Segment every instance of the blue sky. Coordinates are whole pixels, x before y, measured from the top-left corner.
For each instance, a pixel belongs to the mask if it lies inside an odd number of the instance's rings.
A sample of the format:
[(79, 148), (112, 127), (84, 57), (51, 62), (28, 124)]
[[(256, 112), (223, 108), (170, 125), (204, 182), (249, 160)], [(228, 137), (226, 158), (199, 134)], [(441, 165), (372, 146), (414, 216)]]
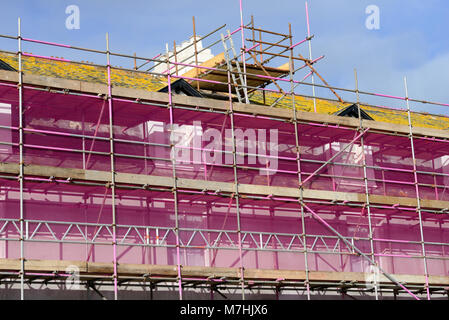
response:
[[(353, 68), (357, 68), (360, 89), (396, 95), (404, 95), (403, 77), (408, 76), (410, 97), (449, 103), (449, 42), (447, 34), (449, 27), (449, 1), (441, 0), (309, 0), (311, 31), (315, 36), (312, 42), (314, 58), (325, 54), (325, 58), (315, 66), (330, 84), (341, 87), (354, 88)], [(3, 3), (0, 15), (0, 33), (15, 35), (17, 31), (17, 17), (22, 17), (22, 36), (98, 49), (105, 49), (105, 33), (109, 32), (112, 51), (151, 57), (164, 50), (166, 42), (187, 40), (192, 33), (192, 15), (196, 17), (198, 34), (204, 34), (225, 23), (233, 31), (240, 23), (239, 0), (220, 1), (188, 0), (155, 1), (81, 0), (17, 0)], [(306, 36), (304, 0), (243, 0), (244, 21), (248, 22), (252, 14), (255, 18), (256, 26), (284, 33), (288, 33), (288, 22), (292, 23), (293, 33), (297, 42)], [(71, 53), (66, 50), (26, 44), (24, 50), (37, 54), (61, 56), (71, 59), (86, 60), (105, 63), (100, 56)], [(80, 7), (80, 30), (69, 30), (65, 28), (66, 7), (73, 4)], [(366, 15), (365, 8), (369, 5), (377, 5), (380, 10), (380, 30), (368, 30), (365, 26)], [(444, 107), (413, 106), (423, 111), (449, 114)], [(10, 40), (0, 39), (0, 49), (16, 50), (16, 44)], [(368, 102), (386, 104), (386, 100), (367, 98)], [(298, 52), (307, 56), (307, 47), (303, 46)], [(123, 61), (112, 61), (121, 66)], [(307, 89), (297, 88), (298, 93), (302, 91)]]

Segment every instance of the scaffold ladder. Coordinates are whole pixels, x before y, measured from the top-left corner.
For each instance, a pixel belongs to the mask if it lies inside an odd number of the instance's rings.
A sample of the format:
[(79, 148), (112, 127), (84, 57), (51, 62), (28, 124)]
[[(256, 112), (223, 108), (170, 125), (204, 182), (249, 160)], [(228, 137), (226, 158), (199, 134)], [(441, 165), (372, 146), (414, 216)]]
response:
[[(224, 53), (228, 69), (230, 71), (231, 75), (232, 82), (234, 86), (239, 103), (245, 102), (248, 103), (248, 99), (245, 79), (242, 74), (236, 51), (233, 42), (230, 31), (228, 29), (226, 38), (222, 33), (221, 35), (221, 39), (224, 49)], [(230, 47), (229, 48), (226, 42), (228, 39)], [(236, 72), (239, 75), (236, 78)], [(232, 53), (232, 57), (231, 59), (230, 53)], [(235, 68), (233, 64), (233, 63), (235, 63)], [(244, 101), (243, 100), (242, 96), (244, 97)]]

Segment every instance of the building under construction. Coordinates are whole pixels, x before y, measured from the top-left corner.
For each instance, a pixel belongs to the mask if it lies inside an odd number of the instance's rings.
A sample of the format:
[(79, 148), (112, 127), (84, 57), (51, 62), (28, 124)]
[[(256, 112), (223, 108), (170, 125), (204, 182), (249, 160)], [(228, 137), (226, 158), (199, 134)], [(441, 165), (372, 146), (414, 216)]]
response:
[[(104, 50), (90, 49), (27, 38), (19, 31), (17, 35), (0, 35), (2, 41), (16, 42), (17, 51), (0, 51), (0, 298), (5, 299), (63, 298), (104, 299), (325, 299), (447, 299), (449, 287), (449, 229), (449, 189), (449, 117), (413, 112), (418, 105), (449, 107), (445, 104), (408, 98), (406, 82), (403, 95), (392, 96), (330, 86), (319, 71), (320, 57), (312, 58), (310, 27), (303, 39), (296, 39), (290, 31), (281, 33), (256, 27), (253, 19), (235, 29), (222, 26), (199, 37), (193, 23), (193, 37), (183, 45), (170, 44), (162, 54), (152, 58), (112, 51), (106, 38)], [(43, 45), (104, 57), (103, 65), (38, 54)], [(370, 98), (382, 98), (403, 105), (397, 109), (365, 103)], [(221, 134), (222, 140), (212, 144), (208, 133)], [(117, 67), (114, 59), (128, 62), (128, 67)], [(326, 90), (330, 94), (320, 99), (316, 93)], [(33, 45), (33, 54), (27, 51), (27, 45)]]

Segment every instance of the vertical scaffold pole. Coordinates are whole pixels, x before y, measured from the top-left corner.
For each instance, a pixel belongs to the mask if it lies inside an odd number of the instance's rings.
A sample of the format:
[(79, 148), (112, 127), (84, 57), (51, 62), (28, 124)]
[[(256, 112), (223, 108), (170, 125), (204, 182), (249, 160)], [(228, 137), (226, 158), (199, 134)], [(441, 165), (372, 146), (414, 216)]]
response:
[(246, 68), (246, 59), (245, 55), (246, 49), (244, 35), (243, 13), (242, 1), (243, 0), (239, 0), (240, 8), (241, 31), (241, 38), (242, 46), (241, 50), (243, 69), (243, 75), (244, 83), (243, 85), (244, 87), (245, 103), (249, 104), (248, 93), (247, 83)]
[(422, 251), (424, 268), (425, 278), (425, 287), (428, 301), (430, 299), (429, 282), (428, 276), (429, 277), (428, 273), (426, 253), (424, 239), (423, 227), (421, 207), (421, 202), (420, 198), (418, 180), (416, 160), (414, 144), (413, 133), (413, 128), (411, 118), (411, 113), (409, 99), (408, 90), (407, 79), (408, 78), (404, 77), (405, 97), (408, 117), (409, 133), (409, 137), (411, 146), (413, 167), (414, 179), (416, 198), (417, 203), (416, 212), (418, 213), (421, 242)]
[(83, 161), (83, 170), (84, 170), (88, 169), (86, 167), (86, 147), (85, 130), (85, 113), (83, 109), (82, 114), (82, 120), (81, 118), (82, 126), (82, 136), (83, 134), (82, 141), (82, 147), (83, 155), (82, 159)]
[[(254, 17), (255, 16), (251, 15), (251, 19), (250, 23), (252, 28), (252, 37), (253, 43), (252, 41), (252, 45), (254, 48), (256, 44), (255, 41), (255, 32), (254, 27), (255, 29), (254, 21)], [(257, 54), (256, 55), (257, 57)], [(255, 62), (256, 64), (256, 61)]]
[[(176, 42), (174, 39), (173, 44), (173, 52), (175, 64), (176, 76), (180, 75), (178, 74), (179, 72), (178, 68), (177, 51), (176, 46)], [(195, 76), (198, 77), (198, 75)], [(196, 45), (195, 46), (196, 48)], [(196, 59), (197, 61), (197, 58)]]
[(112, 241), (113, 251), (113, 271), (114, 293), (114, 299), (117, 300), (118, 298), (118, 283), (117, 260), (117, 246), (116, 225), (115, 190), (115, 168), (114, 157), (113, 118), (112, 114), (113, 110), (112, 99), (111, 71), (110, 59), (109, 38), (108, 33), (106, 34), (106, 46), (107, 68), (107, 72), (108, 98), (109, 118), (109, 130), (110, 152), (111, 180), (110, 189), (111, 187), (111, 199), (112, 219), (113, 243)]
[(19, 219), (20, 225), (20, 292), (21, 300), (24, 300), (24, 282), (25, 270), (24, 237), (24, 201), (23, 197), (24, 181), (24, 168), (23, 145), (23, 86), (22, 61), (21, 24), (21, 20), (22, 19), (18, 18), (18, 80), (19, 102), (18, 110), (19, 122), (19, 188), (20, 196), (19, 194), (20, 217)]
[[(371, 250), (371, 259), (376, 262), (374, 251), (373, 231), (372, 227), (371, 212), (368, 181), (367, 174), (367, 170), (366, 155), (364, 141), (364, 136), (362, 135), (360, 139), (361, 143), (362, 161), (363, 172), (364, 176), (365, 198), (365, 204), (367, 212), (369, 233), (369, 238)], [(359, 91), (357, 70), (355, 68), (354, 70), (356, 99), (358, 108), (359, 126), (358, 130), (360, 134), (363, 130), (363, 123), (361, 115)], [(378, 270), (374, 270), (375, 274), (374, 279), (374, 285), (375, 299), (377, 300), (379, 299), (378, 290), (377, 275), (379, 274)], [(362, 211), (364, 208), (362, 206)]]
[[(193, 38), (194, 48), (194, 53), (195, 61), (196, 69), (195, 67), (196, 73), (195, 71), (195, 76), (198, 80), (199, 75), (198, 62), (198, 55), (197, 44), (196, 27), (195, 18), (193, 15), (192, 19), (193, 27), (193, 34), (194, 40)], [(196, 81), (197, 90), (201, 89), (200, 88), (200, 81)]]
[[(310, 36), (311, 38), (310, 27), (310, 23), (308, 5), (307, 0), (305, 3), (306, 16), (307, 26), (308, 43), (309, 53), (309, 60), (312, 61), (312, 48), (311, 41)], [(316, 95), (315, 90), (315, 86), (314, 73), (313, 70), (311, 75), (312, 87), (312, 91), (314, 108), (314, 112), (317, 112), (316, 98), (315, 97)]]
[(242, 295), (242, 300), (245, 300), (245, 287), (244, 270), (243, 255), (242, 242), (241, 229), (240, 208), (240, 204), (239, 202), (240, 198), (238, 181), (237, 162), (236, 146), (234, 126), (234, 118), (232, 96), (231, 78), (231, 74), (229, 68), (227, 70), (227, 74), (229, 102), (229, 110), (228, 112), (230, 116), (232, 146), (233, 162), (234, 186), (235, 187), (234, 194), (236, 202), (237, 229), (238, 243), (239, 249), (240, 271), (240, 280)]
[(179, 295), (179, 300), (183, 299), (182, 272), (181, 270), (182, 268), (180, 252), (180, 242), (179, 227), (178, 204), (177, 182), (176, 167), (175, 151), (174, 138), (174, 119), (173, 106), (171, 85), (170, 62), (169, 58), (169, 54), (167, 51), (167, 70), (168, 92), (168, 103), (170, 123), (170, 135), (171, 157), (172, 168), (173, 190), (172, 189), (174, 200), (175, 226), (176, 246), (177, 268), (177, 276)]
[(297, 168), (298, 180), (298, 184), (300, 189), (300, 193), (299, 202), (301, 210), (301, 219), (302, 231), (301, 229), (302, 237), (304, 254), (305, 266), (305, 277), (306, 275), (305, 284), (306, 287), (307, 299), (311, 300), (309, 279), (308, 256), (306, 238), (305, 219), (304, 215), (303, 200), (303, 191), (301, 171), (300, 156), (299, 138), (297, 116), (297, 112), (296, 108), (295, 99), (294, 89), (295, 87), (293, 78), (294, 76), (293, 51), (292, 44), (293, 44), (291, 28), (291, 24), (289, 24), (290, 46), (289, 68), (290, 90), (291, 99), (292, 103), (293, 117), (293, 122), (295, 134), (296, 154)]

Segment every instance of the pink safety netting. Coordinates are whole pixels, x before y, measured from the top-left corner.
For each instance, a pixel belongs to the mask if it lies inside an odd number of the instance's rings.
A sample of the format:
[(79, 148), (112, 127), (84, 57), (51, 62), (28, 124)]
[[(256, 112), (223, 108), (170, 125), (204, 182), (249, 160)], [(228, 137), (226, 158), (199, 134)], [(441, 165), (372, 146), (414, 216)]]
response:
[[(246, 268), (305, 270), (305, 245), (309, 270), (362, 272), (370, 266), (305, 209), (304, 226), (302, 221), (300, 204), (292, 199), (240, 199), (238, 209), (236, 199), (205, 192), (177, 192), (180, 256), (176, 252), (176, 229), (175, 200), (172, 192), (123, 189), (117, 188), (115, 197), (117, 250), (117, 258), (120, 263), (173, 265), (178, 263), (197, 266), (240, 267), (237, 208), (240, 218), (243, 263)], [(297, 124), (300, 166), (299, 177), (294, 124), (265, 118), (235, 114), (234, 131), (248, 136), (266, 134), (266, 141), (254, 145), (244, 139), (239, 146), (247, 155), (237, 155), (237, 176), (239, 184), (297, 188), (307, 178), (304, 188), (365, 194), (363, 159), (366, 163), (367, 190), (370, 194), (415, 198), (412, 149), (409, 137), (368, 132), (363, 135), (363, 146), (360, 138), (350, 145), (359, 132), (352, 129), (308, 123)], [(114, 164), (116, 172), (172, 177), (171, 144), (174, 144), (175, 171), (177, 178), (234, 183), (232, 160), (231, 120), (229, 115), (184, 108), (174, 108), (172, 129), (170, 125), (170, 110), (162, 106), (137, 103), (123, 99), (113, 99)], [(26, 177), (23, 192), (25, 226), (25, 258), (30, 259), (51, 259), (113, 262), (113, 243), (111, 189), (101, 186), (78, 185), (41, 178)], [(24, 164), (106, 171), (111, 169), (108, 102), (96, 96), (79, 96), (25, 89), (23, 102), (24, 150)], [(371, 253), (373, 244), (374, 257), (385, 270), (392, 273), (423, 274), (424, 268), (418, 215), (414, 209), (386, 206), (371, 207), (373, 242), (369, 241), (369, 222), (366, 208), (321, 202), (309, 204), (310, 208), (367, 255)], [(447, 141), (415, 137), (414, 143), (420, 198), (449, 201), (449, 149)], [(19, 237), (20, 197), (19, 182), (4, 176), (0, 181), (0, 258), (20, 258)], [(0, 88), (0, 159), (2, 163), (19, 163), (18, 103), (17, 87), (2, 84)], [(423, 213), (423, 231), (429, 273), (436, 275), (448, 275), (447, 255), (449, 240), (447, 234), (448, 220), (445, 214)], [(212, 139), (204, 139), (204, 135), (221, 133), (221, 144), (211, 145)], [(276, 155), (270, 158), (269, 145), (276, 141)], [(335, 159), (310, 178), (313, 173), (336, 154)], [(270, 136), (270, 130), (276, 130), (277, 136)]]

